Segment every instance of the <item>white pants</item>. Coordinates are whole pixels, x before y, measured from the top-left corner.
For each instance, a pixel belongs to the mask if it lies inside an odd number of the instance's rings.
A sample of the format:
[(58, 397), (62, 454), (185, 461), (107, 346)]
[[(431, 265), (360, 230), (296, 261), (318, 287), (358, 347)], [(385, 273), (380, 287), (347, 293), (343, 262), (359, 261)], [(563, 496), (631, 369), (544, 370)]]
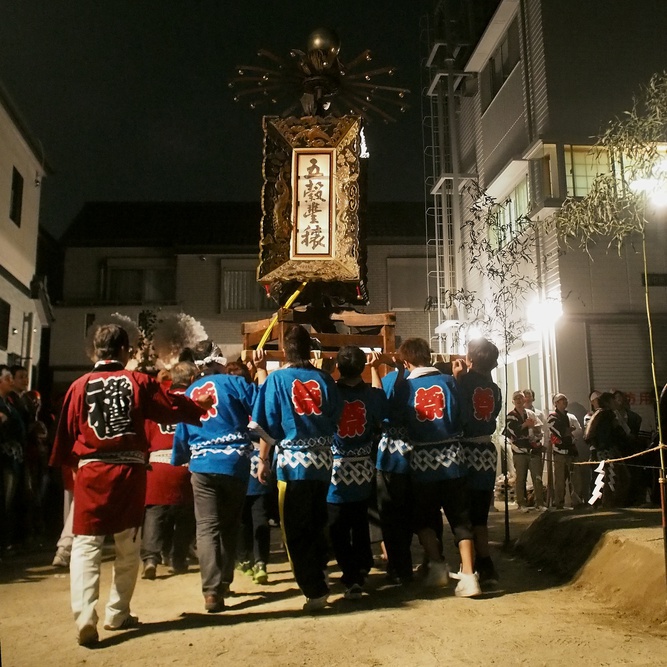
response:
[[(104, 536), (74, 535), (70, 564), (70, 577), (71, 605), (78, 630), (88, 625), (96, 626), (98, 621), (96, 607), (99, 597), (99, 584)], [(141, 534), (139, 528), (133, 528), (114, 534), (115, 556), (110, 593), (106, 609), (104, 624), (114, 627), (120, 626), (130, 614), (130, 602), (136, 584), (140, 563)]]

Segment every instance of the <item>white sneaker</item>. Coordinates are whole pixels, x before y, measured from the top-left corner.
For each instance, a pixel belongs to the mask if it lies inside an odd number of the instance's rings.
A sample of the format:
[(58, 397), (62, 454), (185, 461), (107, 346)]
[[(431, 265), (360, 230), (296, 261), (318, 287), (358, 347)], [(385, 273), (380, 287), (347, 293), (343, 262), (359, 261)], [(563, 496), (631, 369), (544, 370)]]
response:
[(363, 592), (361, 586), (357, 584), (354, 584), (346, 590), (344, 594), (344, 598), (348, 600), (360, 600), (363, 596)]
[(458, 578), (459, 582), (455, 589), (455, 595), (458, 597), (474, 597), (480, 595), (482, 591), (479, 583), (479, 579), (477, 573), (470, 574), (466, 574), (459, 572), (456, 578)]
[(450, 576), (449, 567), (446, 561), (431, 561), (429, 564), (428, 572), (425, 578), (424, 582), (427, 587), (444, 587), (448, 585)]
[(303, 610), (307, 612), (314, 612), (319, 611), (325, 608), (328, 602), (328, 594), (327, 594), (318, 598), (307, 598), (306, 602), (303, 606)]

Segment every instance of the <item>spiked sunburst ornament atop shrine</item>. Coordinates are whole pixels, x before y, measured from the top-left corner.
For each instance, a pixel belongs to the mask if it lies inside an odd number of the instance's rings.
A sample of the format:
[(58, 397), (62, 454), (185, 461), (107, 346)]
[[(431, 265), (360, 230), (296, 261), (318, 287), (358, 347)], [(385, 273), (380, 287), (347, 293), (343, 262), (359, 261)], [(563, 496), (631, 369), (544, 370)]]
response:
[(260, 248), (257, 277), (279, 304), (298, 304), (328, 312), (333, 308), (368, 304), (366, 273), (366, 251), (363, 232), (361, 163), (363, 120), (380, 119), (387, 123), (396, 120), (389, 111), (405, 111), (404, 98), (408, 89), (377, 82), (380, 77), (393, 75), (394, 67), (364, 68), (372, 56), (367, 49), (345, 65), (339, 60), (340, 40), (334, 31), (319, 28), (309, 35), (306, 52), (293, 49), (287, 61), (264, 49), (257, 53), (270, 61), (270, 66), (240, 66), (230, 84), (236, 101), (248, 101), (249, 107), (263, 110), (262, 217), (260, 224)]
[(260, 108), (266, 113), (286, 117), (298, 110), (300, 102), (304, 115), (311, 116), (357, 114), (368, 122), (377, 117), (386, 122), (395, 121), (394, 112), (406, 112), (405, 96), (409, 93), (408, 89), (379, 82), (386, 76), (391, 77), (395, 72), (395, 67), (365, 68), (372, 59), (371, 51), (365, 50), (346, 64), (339, 59), (340, 39), (333, 30), (321, 28), (312, 32), (308, 38), (306, 52), (293, 48), (288, 61), (265, 49), (260, 49), (257, 55), (271, 62), (267, 65), (242, 65), (237, 67), (237, 75), (230, 80), (229, 87), (233, 89), (235, 101), (247, 101), (251, 109)]

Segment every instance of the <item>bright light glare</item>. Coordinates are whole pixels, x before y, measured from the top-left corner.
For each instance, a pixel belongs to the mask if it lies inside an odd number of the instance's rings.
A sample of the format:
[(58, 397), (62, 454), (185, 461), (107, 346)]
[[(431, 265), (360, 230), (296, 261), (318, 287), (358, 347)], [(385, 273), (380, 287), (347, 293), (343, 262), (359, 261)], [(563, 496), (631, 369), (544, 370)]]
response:
[(440, 334), (444, 334), (451, 330), (456, 329), (462, 324), (460, 320), (448, 319), (439, 324), (435, 329), (433, 333)]
[(639, 178), (632, 181), (629, 185), (630, 189), (636, 192), (647, 192), (651, 190), (656, 184), (656, 179), (648, 178)]
[(467, 335), (467, 341), (475, 340), (481, 338), (483, 334), (479, 328), (473, 325), (468, 328)]
[(660, 208), (667, 207), (667, 191), (662, 190), (660, 191), (655, 191), (649, 195), (650, 200), (653, 205)]
[(536, 342), (540, 340), (541, 336), (540, 332), (535, 329), (530, 329), (522, 334), (521, 339), (525, 342)]
[(527, 317), (528, 321), (537, 332), (553, 324), (561, 317), (563, 312), (560, 300), (552, 298), (548, 298), (544, 301), (535, 301), (527, 307)]
[(361, 143), (360, 158), (370, 158), (370, 153), (368, 149), (365, 136), (364, 130), (362, 127), (360, 134), (361, 139)]
[(657, 207), (667, 207), (667, 184), (666, 180), (667, 174), (667, 158), (662, 158), (655, 166), (653, 170), (655, 177), (645, 178), (637, 178), (628, 185), (634, 192), (645, 193), (650, 203)]
[(663, 157), (656, 163), (655, 167), (655, 171), (660, 174), (667, 174), (667, 157)]

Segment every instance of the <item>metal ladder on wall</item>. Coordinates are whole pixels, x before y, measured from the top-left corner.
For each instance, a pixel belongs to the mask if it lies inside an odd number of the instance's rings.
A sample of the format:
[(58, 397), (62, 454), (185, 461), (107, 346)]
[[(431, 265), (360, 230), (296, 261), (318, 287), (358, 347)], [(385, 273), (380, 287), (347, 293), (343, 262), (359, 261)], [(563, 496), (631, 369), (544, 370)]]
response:
[(458, 287), (456, 267), (456, 231), (461, 219), (457, 214), (454, 187), (458, 179), (453, 177), (452, 145), (450, 127), (451, 114), (449, 105), (456, 105), (451, 85), (441, 67), (436, 66), (449, 46), (438, 34), (438, 9), (433, 15), (422, 18), (421, 33), (422, 48), (425, 54), (422, 64), (422, 120), (424, 176), (426, 208), (425, 213), (425, 226), (427, 257), (427, 291), (428, 323), (433, 349), (441, 353), (453, 351), (453, 334), (448, 336), (442, 330), (442, 325), (448, 320), (459, 319), (455, 308), (446, 308), (447, 291), (455, 291)]

